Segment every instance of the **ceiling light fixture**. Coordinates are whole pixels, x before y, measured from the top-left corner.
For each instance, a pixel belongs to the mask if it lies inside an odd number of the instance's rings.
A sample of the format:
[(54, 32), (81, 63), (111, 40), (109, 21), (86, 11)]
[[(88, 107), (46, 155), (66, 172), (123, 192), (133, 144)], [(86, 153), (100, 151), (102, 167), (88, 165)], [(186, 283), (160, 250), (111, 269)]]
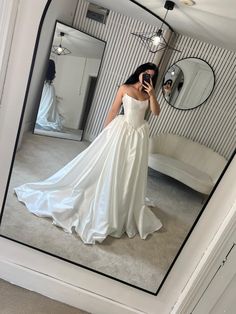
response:
[(66, 55), (71, 53), (72, 52), (68, 49), (62, 46), (62, 39), (65, 35), (65, 33), (64, 32), (60, 32), (59, 36), (60, 35), (61, 36), (60, 43), (58, 46), (54, 45), (52, 47), (52, 53), (54, 53), (58, 55)]
[(168, 45), (168, 43), (164, 37), (163, 34), (163, 30), (162, 28), (166, 18), (169, 10), (173, 10), (175, 4), (173, 1), (169, 1), (167, 0), (165, 3), (164, 7), (166, 11), (164, 18), (160, 27), (157, 31), (150, 33), (130, 33), (133, 35), (139, 38), (144, 45), (148, 47), (148, 48), (151, 53), (155, 53), (161, 50), (170, 49), (180, 52), (182, 52), (181, 51), (172, 47)]

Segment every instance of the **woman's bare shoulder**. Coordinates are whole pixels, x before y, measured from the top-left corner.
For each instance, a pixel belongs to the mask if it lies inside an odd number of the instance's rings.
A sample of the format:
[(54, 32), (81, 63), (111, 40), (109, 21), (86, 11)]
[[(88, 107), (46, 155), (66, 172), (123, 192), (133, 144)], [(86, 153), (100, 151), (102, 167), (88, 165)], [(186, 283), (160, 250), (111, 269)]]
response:
[(124, 85), (121, 85), (118, 87), (117, 94), (118, 95), (122, 97), (123, 96), (125, 92), (125, 88)]
[(119, 95), (124, 96), (128, 91), (127, 85), (124, 84), (120, 86), (118, 90), (118, 94), (121, 94)]
[(123, 93), (128, 93), (126, 92), (132, 91), (132, 87), (130, 85), (126, 85), (124, 84), (120, 86), (121, 90)]
[(126, 85), (124, 84), (122, 85), (120, 85), (119, 90), (123, 91), (126, 90)]

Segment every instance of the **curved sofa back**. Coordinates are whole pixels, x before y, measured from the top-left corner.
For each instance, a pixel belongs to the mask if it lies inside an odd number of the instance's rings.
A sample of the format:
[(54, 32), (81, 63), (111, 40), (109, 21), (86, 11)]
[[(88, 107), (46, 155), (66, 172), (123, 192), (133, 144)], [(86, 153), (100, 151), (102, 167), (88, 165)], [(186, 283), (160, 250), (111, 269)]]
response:
[(184, 162), (208, 174), (212, 179), (215, 184), (225, 166), (227, 164), (227, 160), (222, 156), (215, 152), (211, 149), (199, 143), (178, 135), (169, 133), (162, 133), (150, 138), (149, 152), (155, 154), (160, 154), (165, 155)]

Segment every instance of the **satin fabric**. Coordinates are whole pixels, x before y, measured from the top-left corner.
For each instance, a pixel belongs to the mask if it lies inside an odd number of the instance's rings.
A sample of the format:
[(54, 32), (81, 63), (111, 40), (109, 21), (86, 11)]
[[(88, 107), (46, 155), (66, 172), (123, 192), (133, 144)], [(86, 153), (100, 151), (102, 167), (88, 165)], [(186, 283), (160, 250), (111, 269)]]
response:
[(131, 238), (138, 233), (143, 240), (146, 236), (162, 227), (161, 222), (145, 204), (145, 196), (147, 180), (149, 127), (144, 118), (145, 112), (148, 106), (148, 101), (139, 101), (125, 94), (123, 98), (124, 114), (116, 117), (85, 150), (51, 177), (41, 182), (25, 184), (15, 189), (18, 199), (26, 205), (29, 211), (41, 217), (52, 217), (53, 223), (69, 232), (75, 231), (85, 244), (93, 244), (97, 241), (102, 242), (108, 235), (119, 238), (124, 232)]
[(51, 130), (56, 130), (60, 131), (63, 128), (61, 120), (62, 120), (59, 114), (57, 107), (55, 91), (55, 89), (53, 85), (46, 82), (45, 81), (42, 94), (40, 102), (39, 110), (37, 116), (36, 124), (42, 128), (44, 129)]

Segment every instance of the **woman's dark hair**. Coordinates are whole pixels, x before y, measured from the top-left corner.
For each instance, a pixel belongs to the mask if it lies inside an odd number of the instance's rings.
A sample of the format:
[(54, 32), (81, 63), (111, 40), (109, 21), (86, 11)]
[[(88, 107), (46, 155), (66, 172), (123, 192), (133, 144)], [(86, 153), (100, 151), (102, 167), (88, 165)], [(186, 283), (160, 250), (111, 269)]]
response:
[(182, 89), (183, 83), (184, 82), (180, 82), (177, 87), (178, 91), (180, 91)]
[(173, 82), (171, 79), (169, 79), (163, 84), (165, 85), (169, 84), (171, 87)]
[(139, 75), (144, 72), (148, 70), (154, 70), (155, 72), (154, 76), (152, 78), (153, 86), (155, 86), (157, 80), (158, 74), (158, 67), (153, 63), (149, 63), (151, 62), (140, 65), (130, 77), (126, 80), (124, 84), (127, 85), (134, 84), (138, 82), (139, 80)]
[(48, 64), (48, 66), (45, 79), (47, 82), (51, 83), (55, 77), (55, 72), (56, 74), (55, 67), (55, 62), (51, 59), (49, 59)]

